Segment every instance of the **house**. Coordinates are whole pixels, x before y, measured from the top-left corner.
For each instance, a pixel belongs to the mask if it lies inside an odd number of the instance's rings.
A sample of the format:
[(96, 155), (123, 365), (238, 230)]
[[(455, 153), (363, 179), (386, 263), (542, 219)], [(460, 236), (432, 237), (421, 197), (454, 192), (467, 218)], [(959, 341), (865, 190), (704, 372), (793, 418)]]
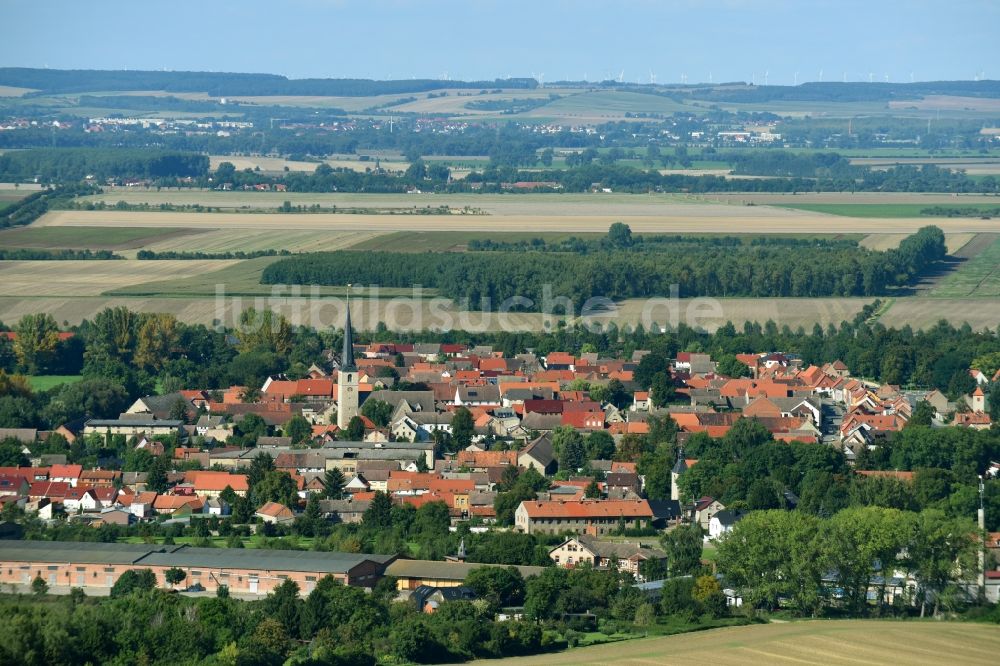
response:
[(254, 515), (266, 523), (274, 524), (288, 522), (294, 520), (294, 514), (291, 509), (284, 505), (276, 502), (268, 502), (258, 509)]
[(557, 465), (552, 444), (551, 433), (545, 433), (533, 440), (517, 453), (517, 466), (526, 469), (532, 468), (544, 476), (554, 473)]
[(91, 419), (86, 421), (84, 427), (84, 434), (119, 434), (129, 436), (145, 435), (150, 436), (171, 435), (181, 433), (185, 421), (169, 419), (158, 419), (142, 414), (123, 414), (117, 419)]
[(570, 531), (582, 534), (600, 535), (613, 533), (622, 523), (627, 527), (640, 528), (642, 524), (651, 522), (654, 516), (647, 500), (590, 500), (585, 499), (577, 501), (522, 501), (515, 512), (515, 526), (519, 531), (530, 534), (546, 533), (553, 534)]
[(600, 569), (615, 565), (621, 571), (627, 571), (638, 579), (641, 577), (639, 570), (642, 562), (649, 560), (666, 560), (667, 554), (661, 550), (645, 547), (640, 544), (607, 542), (587, 535), (571, 537), (549, 550), (549, 556), (557, 566), (568, 568), (583, 564)]
[(230, 514), (231, 509), (228, 503), (224, 500), (218, 497), (213, 497), (206, 500), (205, 505), (205, 510), (208, 515), (219, 516), (226, 516)]
[(710, 518), (709, 523), (708, 535), (710, 540), (715, 540), (732, 530), (734, 525), (746, 514), (742, 511), (725, 509), (716, 513)]
[(726, 508), (722, 503), (710, 497), (701, 497), (695, 504), (692, 510), (692, 521), (699, 524), (704, 532), (708, 534), (711, 520), (715, 515)]
[(66, 483), (73, 487), (77, 485), (83, 472), (83, 465), (54, 465), (50, 468), (48, 480), (52, 482), (61, 482)]
[(89, 488), (77, 487), (75, 488), (70, 488), (63, 497), (63, 508), (69, 513), (80, 511), (94, 511), (100, 508), (100, 504), (93, 490)]
[(219, 497), (226, 488), (230, 488), (239, 496), (245, 496), (249, 489), (246, 475), (240, 474), (233, 474), (222, 471), (204, 471), (199, 470), (186, 472), (184, 476), (184, 481), (191, 484), (194, 494), (203, 498), (212, 498)]
[(449, 601), (473, 601), (478, 597), (473, 589), (464, 585), (439, 587), (427, 585), (420, 585), (410, 593), (410, 599), (421, 612), (432, 613), (436, 611), (442, 603)]

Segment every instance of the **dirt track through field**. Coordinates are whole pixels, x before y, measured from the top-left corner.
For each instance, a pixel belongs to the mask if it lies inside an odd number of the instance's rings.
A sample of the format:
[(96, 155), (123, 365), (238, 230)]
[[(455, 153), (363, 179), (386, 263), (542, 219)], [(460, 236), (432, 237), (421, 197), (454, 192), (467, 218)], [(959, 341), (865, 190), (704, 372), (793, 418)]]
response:
[[(501, 216), (447, 215), (258, 214), (103, 211), (57, 211), (48, 213), (34, 224), (41, 226), (175, 227), (244, 230), (387, 231), (444, 231), (453, 230), (491, 232), (495, 233), (545, 231), (603, 232), (615, 221), (626, 221), (634, 232), (687, 233), (781, 233), (785, 234), (820, 233), (869, 233), (875, 228), (884, 233), (911, 233), (929, 224), (926, 218), (865, 219), (840, 217), (803, 211), (753, 207), (733, 208), (729, 206), (679, 205), (661, 206), (658, 214), (631, 215), (613, 214), (584, 216), (566, 215), (523, 215), (513, 214)], [(968, 233), (1000, 230), (998, 222), (964, 218), (945, 218), (933, 222), (947, 233)]]

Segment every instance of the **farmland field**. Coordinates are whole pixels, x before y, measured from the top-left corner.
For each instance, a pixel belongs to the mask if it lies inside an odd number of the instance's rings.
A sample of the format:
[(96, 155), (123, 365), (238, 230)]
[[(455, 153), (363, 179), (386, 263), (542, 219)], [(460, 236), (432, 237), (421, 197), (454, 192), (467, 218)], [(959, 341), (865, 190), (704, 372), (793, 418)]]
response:
[(31, 226), (27, 227), (8, 229), (0, 231), (0, 246), (15, 248), (27, 248), (112, 249), (139, 248), (148, 246), (152, 242), (163, 241), (169, 238), (184, 238), (200, 232), (190, 229), (158, 229), (121, 227), (117, 228), (97, 227), (46, 227)]
[(4, 296), (73, 298), (79, 296), (96, 296), (106, 291), (178, 276), (195, 276), (237, 264), (237, 261), (203, 260), (149, 261), (141, 262), (127, 261), (0, 261), (0, 283)]
[(993, 664), (1000, 649), (1000, 633), (994, 625), (948, 622), (911, 622), (860, 620), (820, 620), (724, 628), (679, 635), (635, 640), (568, 650), (562, 653), (474, 662), (499, 666), (558, 665), (586, 666), (602, 664), (713, 664), (734, 666), (784, 664), (923, 664), (934, 666), (945, 663), (966, 664)]
[[(813, 212), (825, 213), (840, 216), (867, 218), (898, 218), (923, 217), (929, 220), (938, 220), (947, 216), (933, 216), (923, 215), (921, 211), (933, 205), (943, 204), (909, 204), (905, 203), (891, 204), (862, 204), (846, 203), (842, 204), (830, 203), (803, 203), (801, 204), (779, 204), (780, 207)], [(1000, 208), (1000, 200), (992, 204), (949, 204), (948, 207), (972, 208), (984, 212)]]
[[(575, 215), (573, 205), (553, 206), (550, 213), (489, 215), (428, 214), (424, 215), (371, 214), (365, 215), (335, 213), (303, 214), (262, 213), (258, 214), (112, 211), (56, 211), (48, 213), (34, 224), (45, 227), (86, 226), (146, 228), (172, 227), (243, 230), (362, 231), (372, 232), (405, 231), (476, 231), (496, 233), (553, 231), (572, 232), (605, 232), (613, 222), (626, 221), (634, 232), (799, 234), (806, 233), (870, 233), (874, 228), (884, 233), (911, 233), (931, 223), (927, 218), (891, 218), (876, 220), (865, 218), (838, 218), (832, 230), (831, 215), (771, 207), (660, 203), (637, 207), (638, 211), (627, 214), (623, 211)], [(998, 225), (976, 218), (935, 218), (932, 222), (948, 233), (965, 233), (994, 230)]]
[[(860, 245), (873, 250), (884, 251), (898, 247), (901, 241), (907, 237), (907, 234), (896, 234), (874, 233), (867, 236), (861, 241)], [(945, 235), (945, 243), (949, 254), (953, 254), (969, 243), (969, 242), (978, 235), (974, 233), (950, 233)]]
[(288, 250), (293, 252), (312, 251), (329, 251), (349, 248), (360, 242), (370, 241), (378, 236), (377, 232), (354, 231), (316, 233), (312, 231), (290, 231), (276, 230), (246, 231), (236, 234), (228, 230), (210, 230), (187, 236), (176, 236), (144, 244), (143, 248), (159, 252), (166, 251), (181, 251), (215, 253), (234, 252), (249, 252), (265, 250)]
[(850, 163), (862, 166), (866, 166), (876, 169), (886, 169), (898, 165), (919, 165), (930, 164), (949, 169), (965, 171), (968, 175), (995, 175), (1000, 174), (1000, 159), (995, 158), (965, 158), (943, 157), (899, 157), (895, 158), (879, 157), (877, 158), (851, 158)]
[(980, 297), (995, 298), (1000, 297), (1000, 234), (983, 234), (979, 237), (992, 238), (992, 242), (981, 251), (972, 256), (954, 272), (944, 277), (938, 285), (931, 291), (930, 296), (941, 298), (957, 298)]
[[(141, 296), (174, 298), (213, 297), (222, 289), (225, 294), (232, 296), (250, 295), (255, 296), (288, 295), (281, 287), (260, 284), (260, 276), (265, 267), (275, 261), (276, 257), (261, 257), (240, 261), (224, 261), (214, 260), (215, 267), (204, 269), (193, 274), (182, 270), (162, 271), (156, 280), (147, 280), (139, 284), (121, 286), (101, 292), (109, 296)], [(341, 296), (346, 292), (345, 287), (317, 287), (301, 286), (297, 292), (304, 295)], [(165, 263), (180, 269), (176, 264), (193, 263), (189, 261), (154, 260), (156, 261), (128, 262), (134, 266), (143, 267)], [(397, 289), (382, 289), (380, 293), (391, 296), (402, 292)], [(351, 291), (353, 295), (365, 296), (366, 290), (360, 286)], [(203, 262), (195, 262), (212, 265), (213, 261)]]

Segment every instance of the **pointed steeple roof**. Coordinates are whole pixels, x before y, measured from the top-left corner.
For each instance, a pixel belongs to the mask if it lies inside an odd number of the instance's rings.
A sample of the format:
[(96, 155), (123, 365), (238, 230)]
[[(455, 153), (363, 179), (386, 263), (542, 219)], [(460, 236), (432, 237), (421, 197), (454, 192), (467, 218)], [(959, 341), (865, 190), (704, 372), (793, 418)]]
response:
[(342, 350), (340, 370), (345, 371), (356, 372), (357, 369), (354, 357), (354, 353), (353, 334), (351, 321), (350, 302), (349, 298), (351, 285), (348, 285), (347, 308), (344, 336), (343, 351)]
[(687, 470), (686, 461), (684, 457), (683, 448), (679, 448), (677, 458), (675, 465), (672, 470), (673, 473), (680, 474)]

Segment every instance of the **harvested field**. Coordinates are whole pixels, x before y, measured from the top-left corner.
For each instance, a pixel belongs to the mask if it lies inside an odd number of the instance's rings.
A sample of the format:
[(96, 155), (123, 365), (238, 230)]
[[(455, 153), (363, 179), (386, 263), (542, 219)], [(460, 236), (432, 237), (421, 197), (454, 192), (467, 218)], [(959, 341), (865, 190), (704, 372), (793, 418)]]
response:
[[(903, 239), (906, 238), (907, 234), (894, 234), (874, 233), (867, 236), (861, 241), (860, 245), (873, 250), (882, 251), (896, 248)], [(948, 253), (953, 255), (967, 244), (978, 235), (974, 233), (951, 233), (945, 235), (945, 241)]]
[(204, 260), (150, 261), (140, 262), (122, 260), (118, 261), (0, 261), (0, 282), (3, 296), (38, 297), (58, 297), (97, 296), (109, 290), (179, 276), (191, 276), (216, 270), (240, 262), (236, 261)]
[(474, 662), (498, 666), (559, 665), (581, 666), (611, 664), (713, 664), (738, 666), (784, 664), (814, 664), (823, 666), (841, 664), (906, 664), (934, 666), (945, 663), (993, 664), (1000, 649), (1000, 631), (987, 624), (948, 622), (909, 622), (862, 620), (818, 620), (724, 628), (678, 635), (635, 640), (568, 650), (562, 653)]
[[(376, 232), (352, 231), (317, 234), (315, 231), (247, 231), (237, 234), (229, 230), (212, 230), (199, 233), (193, 236), (175, 237), (144, 244), (143, 248), (159, 252), (166, 251), (182, 251), (216, 253), (233, 252), (249, 252), (265, 250), (288, 250), (293, 252), (314, 251), (328, 251), (344, 249), (374, 239), (380, 235)], [(63, 229), (67, 227), (52, 227), (47, 229)]]
[[(275, 261), (277, 257), (261, 257), (240, 261), (216, 261), (216, 269), (203, 271), (194, 274), (180, 273), (173, 275), (164, 275), (162, 279), (107, 290), (103, 293), (109, 296), (128, 296), (180, 298), (214, 297), (221, 293), (233, 296), (252, 296), (293, 295), (304, 298), (315, 296), (340, 296), (346, 294), (346, 287), (338, 286), (325, 287), (264, 285), (260, 283), (261, 274), (265, 267)], [(409, 290), (391, 289), (380, 289), (381, 295), (392, 296), (403, 293), (410, 294)], [(370, 296), (370, 291), (360, 285), (351, 292), (359, 296)], [(133, 262), (138, 265), (165, 263), (164, 260)]]
[[(921, 212), (930, 206), (923, 204), (876, 204), (856, 203), (835, 204), (831, 203), (817, 204), (779, 204), (784, 208), (823, 213), (840, 216), (868, 218), (897, 218), (922, 217), (930, 221), (949, 217), (947, 216), (925, 215)], [(961, 208), (972, 208), (985, 213), (993, 212), (1000, 207), (1000, 201), (996, 201), (992, 204), (961, 204)], [(957, 207), (958, 204), (951, 203), (947, 207)], [(942, 204), (932, 204), (938, 207)]]
[(880, 158), (852, 158), (850, 162), (857, 165), (866, 166), (876, 169), (887, 169), (897, 165), (919, 165), (930, 164), (949, 169), (965, 171), (969, 175), (995, 175), (1000, 174), (1000, 159), (994, 158), (939, 158), (935, 157), (917, 158)]
[[(210, 325), (217, 320), (234, 326), (241, 311), (250, 306), (274, 309), (301, 323), (322, 328), (342, 324), (342, 287), (325, 287), (319, 292), (332, 298), (289, 297), (289, 289), (272, 293), (270, 286), (256, 284), (250, 270), (244, 266), (197, 280), (185, 278), (183, 274), (163, 280), (158, 284), (137, 284), (132, 295), (97, 295), (102, 287), (107, 290), (113, 286), (90, 287), (89, 295), (56, 296), (13, 294), (5, 290), (0, 297), (0, 321), (16, 321), (25, 314), (42, 311), (75, 324), (104, 308), (123, 305), (140, 312), (169, 312), (188, 322)], [(711, 300), (683, 299), (651, 308), (649, 320), (661, 325), (682, 320), (712, 331), (729, 319), (739, 328), (746, 321), (765, 322), (769, 319), (794, 329), (801, 325), (808, 330), (814, 323), (839, 325), (841, 321), (852, 319), (870, 299), (717, 299), (721, 310), (712, 311)], [(426, 289), (421, 300), (410, 310), (384, 299), (360, 299), (352, 315), (356, 327), (373, 330), (381, 320), (395, 330), (450, 327), (468, 330), (504, 330), (496, 316), (456, 311), (451, 302), (428, 299), (432, 292)], [(997, 327), (1000, 298), (940, 299), (921, 297), (897, 298), (879, 321), (887, 326), (929, 328), (943, 318), (956, 325), (967, 322), (975, 329)], [(642, 301), (626, 301), (618, 305), (618, 317), (609, 312), (595, 314), (593, 318), (602, 324), (613, 319), (620, 325), (639, 322), (646, 304)], [(545, 322), (539, 313), (510, 315), (508, 329), (542, 330)], [(218, 302), (214, 296), (215, 278), (222, 276), (228, 298)], [(240, 284), (251, 290), (238, 296)], [(311, 288), (303, 287), (299, 293), (309, 295)], [(135, 265), (139, 262), (100, 262)], [(390, 297), (389, 289), (382, 289), (382, 296)], [(351, 294), (361, 295), (357, 286)], [(144, 265), (165, 262), (140, 262)]]
[(121, 227), (117, 228), (97, 227), (49, 227), (29, 226), (0, 231), (0, 246), (15, 248), (37, 248), (41, 249), (58, 248), (74, 249), (113, 250), (145, 247), (157, 242), (166, 242), (170, 238), (179, 244), (190, 246), (192, 238), (196, 237), (202, 232), (192, 229), (162, 229)]
[(917, 100), (908, 100), (890, 101), (888, 105), (890, 109), (898, 109), (905, 110), (909, 109), (924, 110), (961, 111), (978, 111), (995, 113), (1000, 111), (1000, 100), (989, 98), (969, 97), (945, 95), (929, 95)]
[(0, 97), (21, 97), (26, 94), (35, 91), (34, 89), (9, 86), (0, 86)]
[[(244, 230), (385, 231), (476, 231), (497, 233), (554, 231), (575, 232), (604, 232), (613, 222), (626, 221), (634, 232), (779, 234), (829, 233), (832, 225), (830, 215), (764, 207), (736, 207), (687, 204), (655, 206), (656, 212), (627, 215), (621, 212), (578, 216), (565, 208), (561, 214), (509, 214), (502, 217), (473, 215), (425, 215), (271, 214), (148, 212), (114, 211), (56, 211), (45, 214), (35, 225), (48, 227), (85, 226), (149, 228), (173, 227)], [(838, 218), (835, 227), (839, 233), (870, 233), (874, 227), (885, 233), (911, 233), (930, 223), (926, 218), (899, 218), (874, 221), (864, 218)], [(973, 218), (943, 218), (932, 221), (947, 233), (971, 233), (996, 229), (996, 224)]]

